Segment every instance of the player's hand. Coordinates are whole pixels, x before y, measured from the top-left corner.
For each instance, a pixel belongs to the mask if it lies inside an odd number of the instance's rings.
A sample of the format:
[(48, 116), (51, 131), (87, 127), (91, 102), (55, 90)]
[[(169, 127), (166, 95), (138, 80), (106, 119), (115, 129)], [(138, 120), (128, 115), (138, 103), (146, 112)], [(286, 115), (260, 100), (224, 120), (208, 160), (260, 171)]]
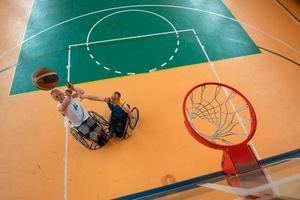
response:
[(73, 83), (72, 85), (69, 81), (67, 84), (67, 88), (72, 89), (70, 90), (75, 90), (75, 87), (73, 85)]
[(65, 91), (65, 93), (67, 96), (71, 96), (73, 91), (71, 89), (67, 88)]

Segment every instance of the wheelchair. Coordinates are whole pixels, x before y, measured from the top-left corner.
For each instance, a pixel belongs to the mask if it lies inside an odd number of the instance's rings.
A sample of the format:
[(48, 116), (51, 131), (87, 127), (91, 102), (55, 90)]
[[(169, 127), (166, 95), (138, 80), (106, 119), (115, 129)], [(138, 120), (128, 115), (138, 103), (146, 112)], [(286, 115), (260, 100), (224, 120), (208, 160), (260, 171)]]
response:
[[(133, 121), (128, 115), (126, 120), (125, 124), (126, 123), (122, 136), (121, 134), (121, 137), (116, 137), (123, 140), (127, 139), (132, 135), (133, 131), (137, 124), (139, 119), (139, 111), (137, 107), (135, 107), (131, 109), (131, 112), (134, 117)], [(129, 107), (130, 109), (130, 106)]]
[[(123, 136), (119, 137), (120, 139), (124, 140), (130, 137), (138, 122), (139, 118), (139, 111), (137, 107), (135, 107), (131, 109), (131, 112), (134, 117), (133, 121), (129, 116), (128, 116), (126, 120), (126, 124), (122, 135)], [(102, 116), (92, 111), (91, 110), (90, 115), (95, 118), (96, 118), (96, 121), (99, 121), (107, 134), (109, 134), (109, 121), (111, 120), (107, 120)]]
[[(75, 128), (71, 128), (70, 133), (71, 131), (71, 134), (81, 145), (90, 150), (96, 150), (104, 146), (105, 144), (101, 145), (97, 142), (89, 138), (81, 133), (76, 129)], [(108, 141), (112, 138), (111, 137), (109, 131), (109, 121), (105, 118), (99, 114), (93, 111), (88, 112), (90, 116), (97, 124), (97, 126), (101, 128), (101, 137)], [(138, 108), (135, 107), (131, 109), (132, 115), (134, 116), (134, 120), (133, 120), (128, 117), (127, 118), (125, 128), (123, 132), (122, 136), (120, 139), (124, 140), (129, 138), (132, 134), (133, 129), (135, 128), (139, 119), (139, 112)]]
[(95, 112), (91, 111), (88, 112), (91, 118), (96, 122), (97, 126), (101, 129), (100, 134), (99, 138), (98, 136), (99, 141), (96, 141), (91, 139), (77, 130), (78, 129), (74, 128), (71, 127), (70, 132), (71, 134), (81, 145), (90, 150), (96, 150), (102, 147), (108, 142), (110, 138), (108, 130), (108, 127), (104, 126), (103, 123), (107, 120), (102, 117), (102, 116)]

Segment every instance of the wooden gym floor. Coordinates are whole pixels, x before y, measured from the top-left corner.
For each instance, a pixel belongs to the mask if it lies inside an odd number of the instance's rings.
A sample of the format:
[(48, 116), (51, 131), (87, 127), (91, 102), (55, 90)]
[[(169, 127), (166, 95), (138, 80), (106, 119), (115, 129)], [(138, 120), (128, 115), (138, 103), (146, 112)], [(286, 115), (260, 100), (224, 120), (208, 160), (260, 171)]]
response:
[[(186, 2), (165, 0), (155, 1), (146, 0), (141, 2), (133, 0), (124, 5), (119, 1), (98, 5), (93, 1), (86, 1), (76, 4), (67, 0), (54, 2), (49, 0), (43, 1), (31, 1), (1, 0), (0, 5), (0, 20), (1, 24), (0, 45), (0, 193), (1, 199), (108, 199), (163, 185), (165, 175), (170, 174), (178, 181), (213, 172), (220, 169), (221, 152), (207, 148), (198, 143), (189, 135), (184, 126), (181, 108), (185, 93), (193, 86), (202, 82), (219, 80), (236, 88), (246, 95), (254, 106), (258, 119), (258, 128), (253, 140), (256, 149), (261, 158), (265, 158), (280, 153), (299, 148), (300, 116), (300, 70), (300, 22), (300, 3), (296, 0), (267, 0), (263, 1), (221, 0), (208, 1), (200, 0), (191, 0)], [(137, 18), (148, 20), (156, 28), (162, 26), (150, 15), (143, 15), (143, 10), (159, 13), (177, 26), (183, 25), (181, 29), (194, 29), (199, 31), (199, 35), (215, 65), (217, 76), (213, 72), (210, 65), (206, 60), (193, 35), (182, 32), (178, 54), (163, 70), (147, 73), (151, 69), (164, 58), (169, 59), (167, 52), (173, 51), (174, 35), (168, 37), (140, 38), (141, 43), (117, 42), (111, 46), (95, 47), (92, 55), (102, 57), (106, 63), (136, 71), (136, 75), (124, 76), (114, 72), (110, 73), (93, 71), (97, 63), (91, 60), (85, 49), (73, 54), (78, 56), (71, 62), (70, 80), (90, 94), (109, 95), (116, 90), (120, 91), (128, 103), (139, 108), (141, 117), (133, 136), (125, 141), (111, 141), (105, 148), (95, 151), (88, 151), (82, 147), (68, 134), (68, 149), (64, 150), (66, 129), (62, 118), (56, 110), (56, 105), (47, 92), (34, 90), (28, 82), (32, 70), (40, 66), (52, 67), (58, 71), (62, 81), (60, 84), (62, 89), (68, 77), (67, 62), (68, 49), (65, 43), (69, 45), (84, 42), (88, 31), (101, 17), (96, 15), (89, 18), (79, 18), (48, 30), (47, 28), (69, 19), (99, 10), (139, 4), (134, 8), (139, 16), (135, 18), (128, 13), (126, 23), (119, 17), (109, 19), (116, 20), (117, 25), (96, 31), (101, 36), (110, 36), (115, 33), (129, 34), (136, 31), (133, 26), (144, 23), (133, 21)], [(83, 106), (108, 117), (109, 113), (106, 105), (96, 102), (82, 101)], [(174, 6), (187, 7), (206, 11), (199, 14), (179, 8), (174, 12)], [(240, 22), (225, 19), (215, 14), (234, 17)], [(165, 5), (160, 8), (144, 7), (151, 4)], [(29, 38), (40, 31), (44, 31), (40, 37)], [(137, 35), (146, 34), (149, 29), (145, 28)], [(93, 40), (106, 40), (110, 37), (100, 37)], [(105, 11), (104, 17), (116, 11)], [(155, 32), (171, 30), (161, 28)], [(230, 42), (224, 38), (238, 40), (234, 42)], [(123, 29), (117, 30), (118, 22)], [(189, 27), (194, 22), (198, 27)], [(284, 5), (290, 12), (286, 11), (280, 4)], [(127, 52), (132, 52), (140, 57), (134, 56)], [(153, 41), (159, 42), (153, 47)], [(241, 46), (241, 41), (247, 44)]]

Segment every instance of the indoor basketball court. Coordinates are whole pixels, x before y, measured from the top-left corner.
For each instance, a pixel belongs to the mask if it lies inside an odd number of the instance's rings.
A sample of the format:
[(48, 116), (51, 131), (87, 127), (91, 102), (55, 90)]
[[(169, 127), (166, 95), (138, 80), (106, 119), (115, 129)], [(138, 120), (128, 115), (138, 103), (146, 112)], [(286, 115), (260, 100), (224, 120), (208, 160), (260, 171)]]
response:
[[(20, 2), (3, 0), (1, 4), (0, 81), (1, 132), (0, 151), (0, 194), (2, 199), (199, 199), (300, 199), (300, 149), (300, 106), (300, 2), (296, 0), (243, 1), (239, 0), (195, 0), (181, 1), (177, 0), (81, 1), (28, 0)], [(58, 112), (57, 104), (51, 96), (54, 88), (63, 92), (68, 88), (76, 92), (82, 89), (85, 93), (78, 92), (78, 101), (94, 122), (105, 136), (105, 142), (101, 143), (86, 136)], [(110, 97), (119, 91), (124, 102), (128, 104), (130, 113), (126, 119), (121, 137), (111, 134), (112, 118), (107, 102), (92, 101), (80, 95), (93, 95)]]

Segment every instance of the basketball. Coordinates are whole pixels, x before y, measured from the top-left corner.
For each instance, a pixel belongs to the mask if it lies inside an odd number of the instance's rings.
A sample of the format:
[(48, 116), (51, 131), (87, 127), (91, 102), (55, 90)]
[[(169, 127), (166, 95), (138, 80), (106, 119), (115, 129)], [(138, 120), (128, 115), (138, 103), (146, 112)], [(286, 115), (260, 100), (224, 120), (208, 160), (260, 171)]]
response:
[(42, 90), (50, 90), (57, 86), (59, 79), (58, 74), (52, 70), (48, 68), (39, 68), (33, 72), (32, 75), (32, 81), (33, 85)]

